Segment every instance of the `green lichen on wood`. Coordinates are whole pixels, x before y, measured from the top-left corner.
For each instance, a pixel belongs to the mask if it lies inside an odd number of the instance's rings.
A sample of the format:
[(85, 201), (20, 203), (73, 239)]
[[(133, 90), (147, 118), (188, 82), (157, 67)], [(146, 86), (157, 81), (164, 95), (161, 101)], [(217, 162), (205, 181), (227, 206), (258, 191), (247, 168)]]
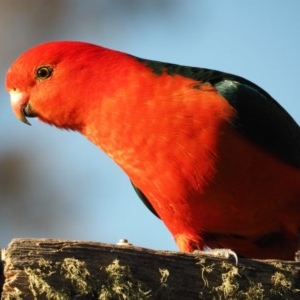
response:
[(213, 272), (214, 268), (214, 264), (206, 264), (206, 259), (204, 258), (200, 258), (198, 262), (195, 263), (200, 266), (200, 272), (201, 278), (203, 281), (204, 287), (207, 288), (209, 287), (209, 278), (208, 280), (207, 275), (211, 274)]
[[(67, 258), (60, 262), (53, 263), (42, 258), (38, 262), (37, 264), (24, 268), (24, 272), (27, 276), (28, 280), (28, 288), (31, 292), (34, 299), (53, 299), (66, 300), (71, 299), (74, 295), (79, 296), (85, 296), (92, 292), (92, 286), (90, 280), (90, 275), (85, 263), (73, 258)], [(2, 300), (15, 300), (24, 299), (20, 291), (16, 290), (11, 293)], [(56, 279), (60, 273), (64, 280), (65, 285), (61, 288)], [(72, 291), (67, 287), (72, 285)], [(52, 284), (56, 282), (56, 285)]]
[[(270, 278), (270, 281), (265, 283), (259, 282), (254, 272), (251, 276), (245, 272), (245, 268), (236, 266), (226, 262), (222, 262), (220, 265), (215, 263), (208, 263), (205, 258), (199, 258), (196, 264), (200, 267), (200, 275), (201, 281), (204, 287), (202, 291), (200, 291), (199, 298), (202, 299), (225, 300), (261, 300), (280, 299), (289, 300), (300, 299), (300, 289), (294, 287), (295, 285), (295, 269), (290, 265), (286, 266), (279, 262), (274, 263), (273, 266), (277, 269)], [(215, 276), (219, 273), (219, 279)]]
[(281, 295), (281, 296), (285, 295), (290, 291), (291, 291), (292, 286), (292, 282), (286, 278), (286, 277), (283, 273), (279, 272), (275, 272), (271, 277), (271, 282), (275, 288), (271, 289), (271, 293), (275, 295)]
[(78, 275), (87, 272), (84, 263), (83, 264), (77, 260), (73, 259), (64, 259), (63, 262), (57, 262), (53, 263), (42, 258), (38, 262), (38, 266), (26, 267), (24, 270), (28, 277), (29, 289), (32, 293), (34, 299), (40, 299), (40, 297), (45, 297), (45, 299), (55, 299), (64, 300), (70, 299), (70, 292), (65, 288), (56, 288), (53, 284), (49, 284), (58, 272), (62, 274), (65, 279), (70, 281), (75, 286), (74, 290), (78, 291), (78, 295), (85, 295), (87, 294), (85, 289), (75, 289), (79, 285), (73, 283), (78, 281), (82, 278)]
[(247, 290), (244, 291), (246, 292), (241, 292), (241, 295), (243, 295), (243, 299), (248, 300), (266, 300), (265, 293), (262, 283), (256, 283), (252, 281), (249, 281), (249, 285)]
[[(25, 268), (24, 272), (28, 279), (28, 288), (32, 294), (34, 299), (57, 299), (61, 300), (88, 297), (88, 299), (108, 300), (165, 299), (176, 297), (171, 285), (173, 278), (167, 268), (157, 268), (157, 277), (152, 269), (148, 274), (146, 267), (141, 270), (136, 266), (131, 268), (118, 259), (113, 260), (104, 266), (87, 265), (84, 261), (73, 258), (66, 258), (58, 262), (53, 262), (42, 259)], [(198, 273), (199, 279), (198, 285), (203, 286), (198, 295), (198, 299), (226, 300), (267, 300), (282, 299), (286, 300), (300, 299), (300, 291), (297, 287), (298, 281), (295, 266), (276, 262), (270, 267), (270, 263), (265, 265), (268, 271), (261, 275), (260, 271), (255, 264), (253, 268), (245, 267), (242, 263), (238, 266), (227, 261), (214, 261), (201, 257), (196, 262), (199, 269)], [(17, 288), (2, 300), (16, 300), (25, 299)], [(151, 285), (147, 281), (151, 277)], [(156, 280), (153, 284), (153, 275)]]
[(151, 290), (147, 289), (141, 282), (134, 279), (130, 270), (129, 266), (120, 265), (119, 260), (115, 259), (112, 263), (105, 268), (105, 270), (108, 276), (106, 282), (102, 285), (100, 293), (98, 299), (101, 300), (116, 300), (114, 299), (123, 300), (131, 299), (134, 300), (138, 300), (149, 299), (151, 296)]
[(22, 300), (24, 299), (20, 296), (22, 296), (22, 292), (17, 288), (15, 287), (12, 292), (11, 290), (10, 293), (4, 297), (2, 295), (1, 300)]
[[(62, 261), (53, 263), (44, 259), (40, 259), (37, 264), (24, 268), (24, 272), (27, 276), (28, 280), (28, 287), (34, 299), (55, 299), (64, 300), (71, 299), (75, 297), (83, 297), (88, 296), (100, 300), (133, 300), (156, 299), (157, 295), (168, 294), (168, 285), (169, 271), (166, 269), (159, 268), (157, 277), (158, 279), (157, 285), (159, 288), (153, 291), (145, 285), (147, 284), (135, 278), (128, 266), (122, 265), (118, 259), (113, 260), (107, 267), (99, 266), (97, 274), (92, 276), (84, 262), (74, 258), (66, 258)], [(23, 299), (22, 294), (17, 290), (10, 293), (4, 300), (18, 300)]]
[(37, 269), (25, 268), (25, 272), (28, 276), (29, 289), (32, 293), (33, 297), (33, 299), (38, 300), (42, 296), (46, 298), (44, 299), (53, 299), (68, 300), (70, 296), (66, 293), (62, 291), (58, 291), (48, 284), (47, 279), (48, 276), (39, 269)]
[(168, 279), (170, 275), (170, 273), (168, 269), (159, 268), (159, 272), (161, 276), (160, 279), (160, 287), (163, 288), (168, 288)]
[(61, 272), (64, 276), (65, 278), (71, 282), (73, 288), (76, 295), (85, 295), (92, 294), (93, 292), (93, 287), (91, 275), (86, 266), (85, 262), (72, 258), (65, 258), (61, 266)]
[(291, 279), (295, 277), (294, 275), (295, 271), (291, 266), (284, 266), (281, 262), (277, 262), (272, 265), (277, 269), (271, 277), (270, 280), (273, 286), (271, 290), (270, 291), (271, 294), (278, 298), (281, 297), (286, 300), (299, 299), (300, 299), (300, 289), (294, 287), (294, 281)]
[(229, 263), (223, 262), (221, 268), (225, 270), (225, 272), (221, 274), (222, 281), (220, 285), (214, 288), (214, 291), (219, 295), (220, 299), (235, 299), (236, 296), (239, 292), (239, 285), (237, 280), (236, 280), (239, 275), (237, 267)]

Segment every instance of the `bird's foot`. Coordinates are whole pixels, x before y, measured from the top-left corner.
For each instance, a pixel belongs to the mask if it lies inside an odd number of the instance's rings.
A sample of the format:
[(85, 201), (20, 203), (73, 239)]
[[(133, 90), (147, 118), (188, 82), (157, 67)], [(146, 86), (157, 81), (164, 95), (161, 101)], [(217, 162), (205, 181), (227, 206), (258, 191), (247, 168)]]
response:
[(236, 266), (238, 263), (238, 257), (236, 253), (230, 249), (220, 248), (211, 249), (210, 247), (206, 246), (204, 246), (203, 250), (195, 250), (193, 253), (197, 255), (198, 254), (203, 254), (209, 256), (216, 257), (228, 260), (232, 258), (233, 258)]

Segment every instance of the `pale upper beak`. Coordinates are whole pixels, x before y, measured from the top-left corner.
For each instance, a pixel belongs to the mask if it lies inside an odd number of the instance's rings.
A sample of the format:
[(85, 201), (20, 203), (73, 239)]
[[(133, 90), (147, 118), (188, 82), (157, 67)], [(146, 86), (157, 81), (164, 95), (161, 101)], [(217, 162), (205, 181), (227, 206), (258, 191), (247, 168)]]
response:
[(29, 104), (28, 103), (29, 99), (29, 95), (27, 93), (19, 91), (20, 90), (10, 90), (9, 93), (10, 93), (10, 97), (12, 109), (16, 117), (23, 122), (29, 125), (31, 125), (27, 119), (26, 116), (28, 116), (26, 113), (26, 108)]

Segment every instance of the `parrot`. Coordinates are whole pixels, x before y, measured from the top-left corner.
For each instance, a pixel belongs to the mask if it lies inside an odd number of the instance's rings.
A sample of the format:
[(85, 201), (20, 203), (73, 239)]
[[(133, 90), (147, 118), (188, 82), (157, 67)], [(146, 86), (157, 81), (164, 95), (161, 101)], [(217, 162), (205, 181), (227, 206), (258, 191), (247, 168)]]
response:
[(240, 257), (263, 259), (293, 259), (298, 247), (298, 237), (300, 226), (300, 127), (287, 111), (262, 88), (248, 80), (232, 74), (204, 68), (186, 66), (146, 59), (86, 42), (76, 41), (51, 41), (34, 46), (19, 56), (12, 64), (6, 74), (6, 88), (9, 93), (13, 113), (20, 120), (30, 125), (28, 118), (36, 118), (45, 123), (61, 129), (77, 131), (106, 153), (126, 174), (140, 199), (165, 225), (173, 237), (180, 251), (189, 253), (198, 250), (222, 248), (231, 249)]

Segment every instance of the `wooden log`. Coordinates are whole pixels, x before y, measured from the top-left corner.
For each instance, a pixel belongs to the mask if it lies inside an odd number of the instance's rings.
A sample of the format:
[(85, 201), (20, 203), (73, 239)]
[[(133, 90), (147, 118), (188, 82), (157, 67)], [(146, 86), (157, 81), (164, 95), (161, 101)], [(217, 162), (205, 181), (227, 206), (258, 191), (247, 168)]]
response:
[(92, 242), (68, 241), (49, 239), (14, 239), (2, 253), (2, 259), (4, 266), (4, 278), (2, 284), (2, 294), (1, 299), (97, 299), (101, 300), (118, 299), (126, 300), (145, 299), (181, 299), (185, 300), (194, 299), (243, 299), (247, 300), (270, 299), (300, 299), (300, 279), (299, 272), (300, 264), (295, 262), (278, 261), (270, 260), (262, 261), (246, 259), (239, 259), (237, 266), (234, 260), (228, 260), (202, 255), (197, 255), (166, 251), (157, 251), (131, 246), (121, 246)]

